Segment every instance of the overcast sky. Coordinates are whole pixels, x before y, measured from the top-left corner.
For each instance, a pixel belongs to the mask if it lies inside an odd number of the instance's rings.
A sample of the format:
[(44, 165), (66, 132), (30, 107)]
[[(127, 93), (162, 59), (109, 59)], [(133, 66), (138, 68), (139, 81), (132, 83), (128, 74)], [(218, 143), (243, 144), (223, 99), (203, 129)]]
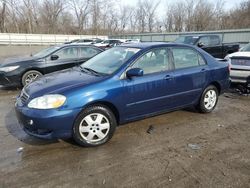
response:
[[(225, 4), (225, 8), (228, 9), (232, 8), (237, 5), (241, 2), (245, 0), (224, 0)], [(120, 0), (122, 4), (136, 5), (134, 4), (136, 4), (138, 0)], [(161, 0), (162, 5), (166, 5), (168, 3), (172, 4), (173, 3), (181, 0)], [(216, 3), (219, 0), (208, 0), (208, 1)]]

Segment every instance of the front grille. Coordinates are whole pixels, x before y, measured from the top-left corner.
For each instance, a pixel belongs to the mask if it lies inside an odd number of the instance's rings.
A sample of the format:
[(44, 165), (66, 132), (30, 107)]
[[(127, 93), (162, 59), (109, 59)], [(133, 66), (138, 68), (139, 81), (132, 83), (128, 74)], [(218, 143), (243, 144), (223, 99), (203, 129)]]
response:
[(231, 64), (234, 65), (249, 66), (250, 66), (250, 59), (244, 58), (237, 58), (235, 57), (231, 59)]
[(28, 102), (29, 96), (25, 91), (24, 89), (23, 89), (20, 95), (20, 99), (22, 103), (22, 104), (26, 104), (27, 100)]

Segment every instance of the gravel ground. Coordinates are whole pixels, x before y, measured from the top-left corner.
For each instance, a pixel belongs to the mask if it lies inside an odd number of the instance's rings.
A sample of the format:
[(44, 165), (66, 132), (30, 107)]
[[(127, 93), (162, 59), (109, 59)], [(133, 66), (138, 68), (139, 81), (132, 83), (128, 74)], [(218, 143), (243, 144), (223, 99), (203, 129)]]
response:
[(19, 91), (0, 89), (0, 187), (108, 187), (171, 187), (175, 188), (184, 187), (202, 187), (206, 188), (225, 187), (250, 187), (250, 98), (246, 96), (239, 96), (235, 94), (225, 94), (220, 97), (218, 106), (212, 114), (202, 114), (189, 110), (178, 111), (142, 120), (119, 127), (111, 141), (101, 147), (91, 148), (83, 148), (78, 146), (71, 140), (44, 141), (26, 135), (20, 128), (17, 122), (14, 111), (14, 99)]

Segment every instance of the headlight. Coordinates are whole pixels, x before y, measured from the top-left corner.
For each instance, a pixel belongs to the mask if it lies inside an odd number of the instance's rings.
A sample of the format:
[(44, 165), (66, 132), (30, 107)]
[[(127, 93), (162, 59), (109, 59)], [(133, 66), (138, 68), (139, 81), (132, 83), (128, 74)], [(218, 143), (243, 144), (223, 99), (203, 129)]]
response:
[(29, 108), (42, 109), (53, 109), (61, 107), (65, 102), (66, 101), (66, 97), (62, 95), (56, 94), (53, 94), (49, 95), (45, 95), (34, 99), (29, 102), (28, 106)]
[(0, 68), (0, 71), (6, 72), (10, 72), (15, 70), (20, 67), (18, 66), (7, 66), (9, 67), (4, 67)]

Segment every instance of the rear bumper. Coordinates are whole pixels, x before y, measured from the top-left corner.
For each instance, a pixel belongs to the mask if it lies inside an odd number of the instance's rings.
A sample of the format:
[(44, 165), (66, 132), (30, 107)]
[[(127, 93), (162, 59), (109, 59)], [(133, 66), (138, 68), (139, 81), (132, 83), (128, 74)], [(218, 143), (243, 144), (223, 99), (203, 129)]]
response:
[(250, 69), (248, 70), (231, 69), (230, 74), (230, 81), (233, 83), (250, 83)]
[(18, 121), (25, 132), (29, 135), (43, 139), (49, 139), (70, 138), (72, 135), (72, 130), (74, 121), (80, 110), (59, 110), (55, 109), (49, 110), (43, 110), (31, 109), (27, 107), (23, 107), (19, 106), (16, 104), (15, 108), (16, 114)]

